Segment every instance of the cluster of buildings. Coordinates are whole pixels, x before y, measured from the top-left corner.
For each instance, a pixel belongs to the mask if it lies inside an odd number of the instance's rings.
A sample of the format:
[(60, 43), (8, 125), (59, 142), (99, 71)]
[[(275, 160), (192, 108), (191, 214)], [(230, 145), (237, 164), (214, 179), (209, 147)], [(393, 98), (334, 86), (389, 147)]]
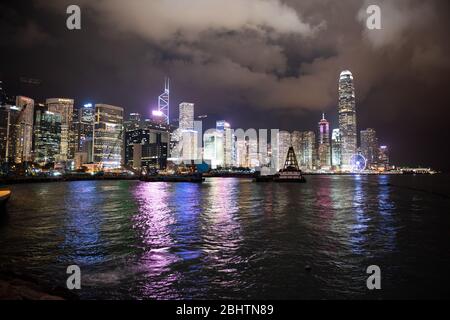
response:
[(166, 80), (164, 91), (158, 99), (158, 109), (153, 111), (150, 119), (145, 119), (135, 112), (125, 116), (123, 108), (106, 104), (87, 104), (76, 108), (73, 99), (61, 98), (51, 98), (41, 103), (27, 97), (7, 95), (0, 80), (0, 163), (15, 166), (27, 166), (31, 164), (54, 170), (110, 171), (127, 169), (134, 170), (166, 170), (173, 165), (188, 164), (208, 164), (210, 168), (227, 170), (243, 168), (273, 173), (282, 168), (289, 148), (293, 147), (302, 171), (328, 171), (389, 170), (389, 149), (385, 146), (380, 146), (374, 129), (367, 129), (360, 132), (360, 144), (358, 145), (355, 99), (354, 79), (350, 71), (343, 71), (339, 79), (339, 127), (330, 131), (330, 125), (324, 114), (318, 124), (317, 132), (305, 131), (255, 130), (232, 129), (226, 120), (217, 121), (215, 128), (203, 131), (201, 120), (195, 117), (195, 104), (183, 102), (179, 106), (178, 127), (170, 123), (170, 98), (169, 81)]

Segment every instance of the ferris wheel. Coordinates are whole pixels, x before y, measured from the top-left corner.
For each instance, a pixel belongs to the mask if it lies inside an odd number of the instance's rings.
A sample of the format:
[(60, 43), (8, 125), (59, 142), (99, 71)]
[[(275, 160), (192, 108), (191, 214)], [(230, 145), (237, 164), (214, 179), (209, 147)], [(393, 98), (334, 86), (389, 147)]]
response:
[(357, 172), (358, 171), (363, 171), (365, 170), (367, 165), (367, 161), (365, 157), (363, 155), (359, 154), (356, 154), (351, 157), (351, 161), (350, 161), (353, 171)]

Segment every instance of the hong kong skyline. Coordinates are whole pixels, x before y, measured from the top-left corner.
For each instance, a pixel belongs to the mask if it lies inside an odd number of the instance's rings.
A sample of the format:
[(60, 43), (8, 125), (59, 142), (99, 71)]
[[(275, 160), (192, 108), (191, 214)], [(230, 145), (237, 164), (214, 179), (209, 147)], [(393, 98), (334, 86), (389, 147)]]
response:
[[(349, 68), (359, 80), (356, 84), (358, 117), (358, 131), (370, 127), (375, 128), (384, 142), (395, 147), (394, 163), (431, 166), (448, 171), (448, 148), (445, 149), (449, 98), (447, 87), (450, 71), (447, 57), (449, 52), (447, 37), (449, 4), (445, 1), (401, 1), (395, 4), (382, 1), (387, 13), (383, 16), (384, 29), (374, 35), (368, 32), (361, 17), (365, 4), (357, 0), (338, 4), (331, 1), (269, 1), (253, 22), (246, 21), (244, 1), (235, 1), (227, 10), (245, 13), (240, 18), (231, 19), (222, 15), (216, 19), (200, 19), (210, 8), (206, 5), (201, 13), (189, 10), (182, 14), (182, 5), (168, 8), (163, 5), (131, 1), (124, 11), (122, 2), (114, 1), (103, 9), (101, 3), (80, 2), (83, 12), (81, 30), (69, 31), (65, 26), (67, 1), (37, 1), (2, 4), (1, 59), (4, 66), (0, 75), (8, 91), (34, 97), (37, 101), (56, 96), (74, 98), (78, 107), (88, 102), (108, 103), (124, 107), (126, 111), (148, 115), (157, 103), (156, 98), (161, 90), (161, 79), (168, 75), (172, 80), (172, 103), (176, 106), (183, 101), (194, 101), (199, 114), (209, 115), (209, 119), (226, 119), (237, 128), (278, 128), (288, 130), (315, 130), (317, 119), (323, 112), (327, 114), (332, 127), (338, 127), (336, 73)], [(21, 82), (20, 78), (40, 79), (41, 85), (33, 86)], [(148, 28), (141, 28), (140, 20), (149, 22)], [(281, 13), (273, 20), (271, 9)], [(414, 149), (406, 142), (415, 139)], [(207, 127), (215, 126), (206, 119)], [(293, 23), (283, 25), (284, 19)]]
[[(355, 300), (449, 300), (450, 284), (447, 275), (450, 265), (450, 150), (448, 146), (450, 110), (450, 2), (446, 0), (72, 0), (19, 0), (0, 3), (0, 300), (123, 300), (167, 316), (202, 318), (258, 316), (264, 318), (287, 318), (305, 313), (300, 301)], [(309, 303), (316, 314), (337, 308), (321, 308)], [(110, 304), (125, 310), (125, 304)]]

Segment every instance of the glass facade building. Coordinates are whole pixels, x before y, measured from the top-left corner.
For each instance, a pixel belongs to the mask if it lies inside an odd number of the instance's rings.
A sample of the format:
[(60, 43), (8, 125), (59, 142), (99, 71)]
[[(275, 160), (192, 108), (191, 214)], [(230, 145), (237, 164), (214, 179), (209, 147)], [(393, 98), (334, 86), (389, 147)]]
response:
[(361, 152), (367, 162), (367, 168), (371, 169), (373, 168), (375, 169), (378, 163), (379, 151), (379, 147), (376, 132), (374, 129), (369, 128), (360, 132), (361, 144)]
[(58, 157), (60, 153), (61, 141), (61, 128), (62, 116), (58, 113), (49, 112), (44, 105), (36, 105), (35, 113), (34, 132), (34, 153), (35, 161), (41, 165), (44, 165), (50, 163), (54, 163), (58, 161)]
[(95, 111), (94, 136), (94, 163), (101, 164), (103, 168), (111, 169), (120, 168), (122, 163), (123, 141), (123, 116), (124, 112), (123, 108), (105, 104), (95, 104)]
[(351, 170), (351, 159), (357, 152), (357, 134), (356, 111), (356, 104), (354, 82), (353, 74), (347, 70), (342, 72), (341, 72), (339, 80), (339, 106), (338, 110), (339, 114), (339, 126), (341, 138), (341, 166), (343, 170)]
[(52, 98), (46, 100), (46, 105), (49, 112), (58, 113), (61, 115), (62, 122), (61, 123), (61, 160), (66, 160), (73, 159), (74, 156), (73, 151), (73, 146), (71, 149), (70, 142), (70, 132), (72, 128), (73, 117), (74, 107), (74, 100), (70, 99), (60, 98)]

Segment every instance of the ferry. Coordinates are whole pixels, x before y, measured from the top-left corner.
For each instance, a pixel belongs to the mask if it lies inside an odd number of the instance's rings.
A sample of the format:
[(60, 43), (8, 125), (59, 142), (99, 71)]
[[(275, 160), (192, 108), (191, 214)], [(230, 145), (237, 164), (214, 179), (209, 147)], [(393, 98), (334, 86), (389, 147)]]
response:
[(275, 175), (273, 181), (276, 182), (301, 183), (305, 183), (306, 181), (301, 170), (299, 168), (295, 153), (292, 145), (289, 149), (285, 163), (284, 169), (280, 170), (279, 173)]
[(256, 176), (254, 180), (256, 182), (273, 182), (280, 183), (284, 182), (291, 183), (305, 183), (306, 181), (305, 177), (304, 177), (302, 172), (299, 168), (295, 153), (293, 147), (290, 147), (287, 156), (285, 163), (284, 168), (274, 175), (261, 176), (261, 175)]
[(6, 206), (7, 203), (11, 195), (11, 191), (7, 190), (4, 190), (0, 191), (0, 209), (1, 211), (5, 210)]

